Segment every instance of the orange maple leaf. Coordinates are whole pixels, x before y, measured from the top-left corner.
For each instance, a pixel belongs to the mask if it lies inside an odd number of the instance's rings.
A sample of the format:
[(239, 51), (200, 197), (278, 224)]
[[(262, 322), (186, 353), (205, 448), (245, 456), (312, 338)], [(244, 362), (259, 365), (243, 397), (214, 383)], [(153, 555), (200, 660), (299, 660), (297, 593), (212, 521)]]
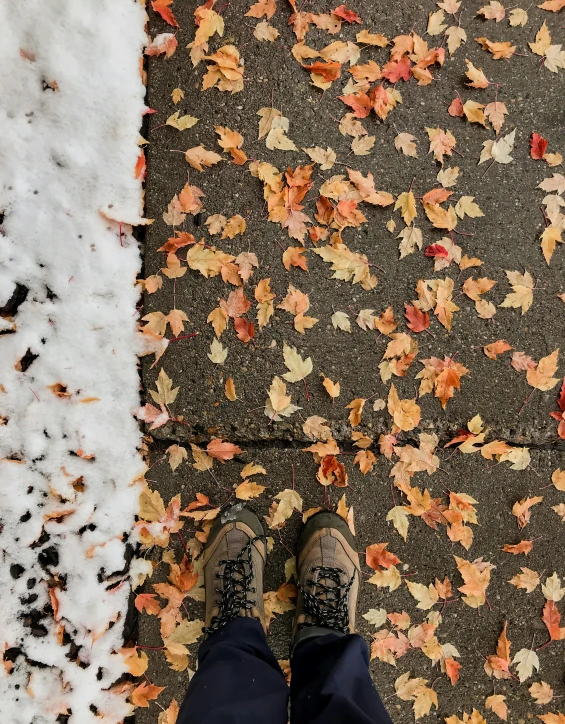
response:
[(528, 555), (533, 548), (533, 540), (523, 540), (518, 544), (506, 544), (503, 548), (504, 551), (515, 555), (522, 554)]
[(321, 75), (326, 82), (331, 82), (340, 77), (342, 64), (334, 61), (322, 62), (323, 61), (318, 61), (310, 65), (303, 65), (302, 67), (317, 75)]
[(387, 569), (401, 562), (399, 558), (393, 553), (387, 550), (389, 543), (371, 544), (366, 549), (366, 564), (375, 570), (382, 568)]
[(179, 26), (170, 7), (173, 3), (173, 0), (152, 0), (151, 4), (154, 11), (158, 13), (164, 21), (170, 25), (175, 27), (179, 27)]
[(234, 456), (243, 452), (240, 447), (231, 443), (225, 442), (218, 438), (214, 438), (207, 444), (207, 451), (208, 455), (224, 463), (228, 460), (231, 460)]
[(153, 684), (148, 684), (145, 681), (137, 687), (131, 694), (131, 700), (134, 705), (140, 707), (149, 707), (149, 701), (157, 699), (159, 695), (166, 687), (159, 687)]
[(460, 674), (461, 664), (452, 658), (445, 659), (445, 669), (448, 676), (453, 686), (458, 682)]
[(138, 594), (135, 599), (135, 608), (140, 612), (146, 611), (150, 615), (157, 615), (161, 609), (159, 603), (156, 598), (156, 594)]

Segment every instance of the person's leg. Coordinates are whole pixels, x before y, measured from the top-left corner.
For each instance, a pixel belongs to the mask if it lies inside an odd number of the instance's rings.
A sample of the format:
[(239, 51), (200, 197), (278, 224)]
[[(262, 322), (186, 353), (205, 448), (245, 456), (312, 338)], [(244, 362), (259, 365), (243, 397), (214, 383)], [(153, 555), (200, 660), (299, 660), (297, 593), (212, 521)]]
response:
[(206, 610), (204, 631), (206, 638), (199, 648), (199, 667), (190, 683), (178, 717), (178, 724), (287, 724), (288, 687), (281, 670), (266, 641), (263, 593), (263, 577), (266, 555), (266, 541), (261, 520), (240, 502), (223, 510), (214, 522), (203, 553)]
[(368, 668), (369, 660), (367, 647), (363, 639), (354, 633), (360, 578), (360, 566), (354, 538), (345, 521), (335, 513), (324, 511), (311, 517), (305, 525), (299, 539), (297, 553), (298, 591), (291, 661), (291, 724), (392, 724), (372, 681)]
[(291, 699), (291, 724), (383, 724), (393, 724), (374, 686), (368, 668), (369, 658), (366, 643), (358, 634), (345, 635), (333, 632), (309, 638), (297, 645), (292, 658)]
[(190, 683), (178, 717), (177, 724), (287, 724), (288, 687), (275, 657), (268, 646), (261, 623), (253, 618), (239, 618), (231, 621), (214, 633), (201, 645), (198, 655), (198, 668)]

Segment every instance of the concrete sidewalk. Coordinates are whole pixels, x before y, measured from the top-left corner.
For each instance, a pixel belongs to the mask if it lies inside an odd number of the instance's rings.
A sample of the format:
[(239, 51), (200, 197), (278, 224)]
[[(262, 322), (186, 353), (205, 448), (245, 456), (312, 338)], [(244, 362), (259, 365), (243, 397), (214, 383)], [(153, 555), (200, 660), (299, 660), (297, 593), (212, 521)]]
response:
[[(434, 683), (440, 703), (427, 722), (476, 708), (491, 722), (497, 719), (483, 704), (493, 692), (506, 695), (510, 722), (522, 723), (533, 715), (558, 710), (562, 705), (536, 706), (527, 689), (535, 681), (546, 680), (559, 696), (565, 695), (563, 642), (556, 642), (540, 653), (541, 672), (521, 685), (514, 679), (492, 682), (482, 669), (485, 657), (493, 654), (505, 620), (513, 652), (545, 643), (548, 634), (541, 618), (544, 599), (539, 587), (530, 595), (506, 583), (525, 565), (541, 574), (565, 573), (561, 558), (565, 527), (551, 507), (562, 502), (564, 495), (550, 486), (552, 471), (565, 464), (551, 411), (557, 409), (558, 386), (546, 393), (537, 390), (519, 413), (531, 389), (524, 373), (511, 368), (509, 352), (491, 361), (481, 347), (500, 339), (537, 361), (562, 345), (565, 252), (558, 247), (548, 267), (538, 246), (545, 223), (540, 207), (546, 193), (536, 187), (545, 178), (564, 170), (529, 158), (529, 139), (533, 130), (551, 141), (549, 151), (564, 151), (562, 99), (565, 95), (565, 71), (550, 73), (528, 47), (545, 20), (556, 44), (563, 41), (562, 17), (530, 6), (525, 28), (475, 16), (483, 2), (463, 3), (461, 21), (468, 39), (440, 69), (434, 65), (432, 85), (398, 81), (402, 101), (383, 123), (372, 114), (361, 121), (376, 143), (368, 156), (350, 153), (351, 138), (340, 134), (337, 122), (349, 110), (337, 97), (350, 75), (345, 71), (326, 93), (311, 85), (309, 75), (288, 52), (297, 40), (287, 22), (291, 9), (283, 0), (270, 22), (281, 34), (274, 43), (260, 42), (252, 35), (258, 20), (243, 16), (248, 4), (226, 3), (221, 9), (226, 35), (210, 39), (211, 52), (231, 42), (245, 59), (244, 91), (232, 94), (200, 89), (205, 60), (194, 69), (185, 46), (194, 39), (193, 2), (175, 4), (179, 46), (172, 58), (149, 58), (148, 105), (158, 111), (149, 117), (147, 216), (156, 220), (146, 234), (145, 276), (158, 274), (167, 256), (158, 250), (173, 233), (162, 214), (187, 181), (203, 190), (203, 211), (177, 227), (234, 256), (254, 252), (260, 265), (244, 288), (255, 318), (254, 286), (268, 276), (277, 307), (292, 285), (310, 296), (309, 314), (320, 321), (303, 335), (294, 330), (292, 315), (279, 309), (248, 345), (239, 341), (231, 324), (220, 340), (229, 353), (223, 366), (207, 359), (215, 334), (206, 317), (235, 287), (192, 270), (144, 299), (144, 314), (179, 308), (190, 318), (182, 335), (198, 332), (196, 337), (174, 341), (156, 365), (144, 360), (143, 379), (146, 390), (152, 389), (162, 367), (180, 390), (171, 410), (184, 424), (170, 423), (152, 432), (151, 461), (157, 463), (172, 443), (205, 445), (214, 436), (239, 445), (246, 451), (225, 465), (215, 464), (212, 475), (194, 470), (190, 458), (172, 474), (165, 460), (154, 465), (147, 477), (166, 502), (180, 491), (184, 507), (201, 491), (217, 505), (226, 502), (244, 464), (253, 460), (266, 468), (266, 491), (252, 504), (265, 515), (275, 494), (295, 483), (307, 509), (326, 502), (311, 455), (300, 450), (311, 443), (303, 431), (304, 420), (313, 415), (325, 417), (342, 452), (353, 453), (347, 405), (355, 398), (374, 398), (365, 405), (359, 430), (375, 440), (376, 466), (365, 477), (345, 454), (349, 488), (328, 489), (332, 505), (344, 494), (354, 509), (360, 552), (369, 544), (388, 541), (410, 579), (426, 585), (449, 575), (455, 589), (462, 584), (452, 555), (472, 561), (482, 556), (496, 566), (488, 592), (489, 604), (476, 611), (460, 602), (447, 604), (438, 633), (441, 644), (452, 643), (461, 655), (461, 679), (455, 687), (423, 653), (414, 650), (398, 660), (396, 668), (375, 659), (370, 668), (395, 723), (413, 722), (412, 704), (394, 697), (394, 680), (407, 670)], [(459, 220), (454, 238), (464, 254), (482, 259), (484, 265), (461, 272), (456, 263), (437, 273), (432, 260), (419, 250), (399, 260), (397, 235), (405, 226), (398, 211), (361, 204), (368, 223), (342, 231), (348, 248), (366, 255), (379, 282), (371, 291), (331, 277), (330, 266), (312, 251), (305, 252), (309, 270), (282, 266), (282, 248), (300, 245), (266, 217), (262, 183), (244, 167), (224, 161), (199, 174), (176, 151), (200, 145), (220, 153), (214, 126), (226, 126), (242, 134), (248, 160), (268, 161), (282, 171), (311, 162), (304, 152), (269, 150), (258, 134), (259, 109), (274, 106), (290, 119), (288, 135), (298, 147), (333, 147), (339, 163), (322, 172), (316, 164), (304, 211), (313, 218), (320, 183), (351, 168), (375, 177), (375, 187), (396, 196), (412, 188), (418, 198), (435, 186), (439, 166), (428, 153), (427, 127), (449, 129), (457, 139), (456, 152), (444, 165), (460, 168), (453, 203), (462, 195), (474, 196), (485, 216)], [(452, 356), (469, 370), (445, 410), (431, 393), (418, 399), (422, 419), (417, 429), (400, 435), (398, 444), (416, 443), (420, 431), (438, 435), (440, 468), (432, 477), (418, 472), (411, 482), (440, 498), (452, 491), (476, 498), (479, 524), (469, 553), (414, 516), (406, 544), (385, 518), (403, 495), (391, 492), (390, 462), (378, 453), (377, 436), (391, 432), (392, 420), (386, 409), (373, 410), (374, 399), (387, 399), (392, 381), (401, 398), (417, 398), (422, 358)], [(450, 333), (431, 315), (429, 331), (411, 335), (419, 344), (418, 355), (405, 376), (382, 382), (378, 367), (390, 338), (354, 323), (360, 309), (372, 309), (377, 317), (391, 305), (401, 332), (407, 332), (403, 306), (415, 299), (418, 279), (454, 279), (456, 311)], [(367, 0), (351, 3), (364, 25), (344, 25), (336, 36), (311, 28), (304, 42), (319, 49), (336, 40), (352, 40), (361, 28), (392, 38), (415, 30), (432, 48), (442, 45), (443, 36), (426, 36), (428, 13), (439, 10), (435, 4), (401, 1), (386, 7)], [(464, 101), (504, 102), (508, 111), (501, 135), (517, 129), (512, 164), (477, 164), (485, 140), (496, 138), (492, 129), (448, 114), (447, 107), (459, 93)], [(488, 430), (487, 442), (496, 439), (531, 448), (531, 464), (523, 471), (441, 447), (478, 414)], [(314, 362), (307, 382), (287, 385), (299, 412), (276, 423), (262, 412), (272, 378), (284, 374), (283, 342)], [(409, 613), (414, 624), (425, 619), (405, 585), (391, 593), (368, 584), (363, 587), (359, 614), (373, 608)], [(291, 555), (300, 521), (296, 513), (276, 539), (267, 572), (268, 591), (284, 582), (284, 561)], [(504, 271), (529, 271), (536, 283), (533, 305), (525, 314), (499, 306), (511, 289)], [(498, 307), (493, 319), (480, 319), (473, 301), (460, 292), (464, 280), (473, 276), (497, 281), (486, 297)], [(187, 674), (171, 672), (163, 658), (154, 656), (147, 673), (152, 682), (168, 688), (162, 697), (182, 699)], [(248, 229), (231, 240), (209, 235), (204, 222), (212, 214), (243, 215)], [(269, 633), (276, 656), (287, 659), (291, 614), (275, 619)], [(510, 509), (517, 500), (543, 494), (527, 529), (520, 533)], [(517, 45), (516, 57), (497, 61), (473, 39), (483, 36)], [(467, 58), (499, 86), (481, 90), (466, 87)], [(146, 646), (161, 645), (156, 618), (141, 615), (139, 641)], [(431, 226), (419, 202), (415, 225), (423, 230), (424, 247), (439, 242), (445, 233)], [(175, 110), (201, 119), (193, 128), (180, 132), (162, 124)], [(417, 138), (418, 159), (395, 151), (394, 137), (404, 131)], [(501, 551), (503, 545), (536, 538), (533, 552), (526, 558)], [(386, 63), (390, 50), (364, 46), (359, 63)], [(321, 374), (341, 383), (341, 395), (333, 403), (323, 387)], [(337, 310), (349, 314), (352, 333), (333, 328), (331, 318)], [(136, 714), (139, 724), (158, 721), (156, 706)], [(238, 399), (231, 403), (223, 392), (228, 377), (234, 380)], [(149, 35), (172, 30), (152, 14)], [(173, 88), (182, 88), (186, 96), (176, 107), (170, 98)], [(374, 628), (361, 618), (360, 630), (369, 640)], [(200, 604), (189, 603), (191, 617), (201, 616)], [(445, 17), (447, 25), (457, 25), (459, 13)], [(397, 224), (393, 234), (385, 227), (391, 217)], [(329, 12), (325, 3), (308, 11)]]

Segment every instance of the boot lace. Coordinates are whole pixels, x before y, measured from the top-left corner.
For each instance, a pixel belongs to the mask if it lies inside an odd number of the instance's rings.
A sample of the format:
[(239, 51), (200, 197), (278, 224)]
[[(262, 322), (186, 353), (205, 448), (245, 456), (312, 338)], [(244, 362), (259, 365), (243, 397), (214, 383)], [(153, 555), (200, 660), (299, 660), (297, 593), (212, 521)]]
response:
[(231, 620), (240, 617), (242, 610), (249, 611), (256, 605), (256, 600), (248, 600), (248, 594), (257, 592), (255, 588), (251, 586), (254, 576), (254, 565), (252, 555), (252, 545), (257, 541), (264, 541), (264, 536), (257, 536), (247, 542), (235, 559), (226, 559), (218, 561), (218, 566), (224, 566), (223, 573), (218, 573), (216, 577), (222, 584), (221, 588), (216, 588), (215, 593), (221, 596), (218, 604), (219, 613), (211, 619), (210, 626), (203, 628), (203, 633), (207, 636), (217, 631)]
[[(345, 571), (337, 567), (317, 566), (312, 569), (313, 573), (318, 572), (317, 580), (310, 579), (306, 580), (305, 585), (298, 584), (303, 596), (304, 613), (307, 620), (298, 627), (319, 626), (335, 629), (345, 633), (349, 633), (349, 619), (348, 596), (355, 577), (355, 572), (348, 582), (340, 583)], [(312, 587), (316, 592), (315, 594), (306, 589)]]

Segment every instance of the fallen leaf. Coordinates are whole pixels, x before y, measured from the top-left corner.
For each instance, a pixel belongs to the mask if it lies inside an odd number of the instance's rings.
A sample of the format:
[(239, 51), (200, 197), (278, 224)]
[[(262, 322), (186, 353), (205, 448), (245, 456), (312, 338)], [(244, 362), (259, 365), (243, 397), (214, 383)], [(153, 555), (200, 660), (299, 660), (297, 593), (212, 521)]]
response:
[(484, 346), (483, 350), (486, 356), (493, 360), (496, 360), (498, 355), (513, 349), (505, 340), (497, 340), (497, 341)]
[(214, 438), (208, 443), (206, 451), (209, 456), (223, 463), (231, 459), (236, 455), (240, 454), (243, 452), (240, 447), (231, 443), (225, 442), (220, 439)]
[(445, 16), (443, 9), (437, 11), (429, 14), (428, 19), (427, 34), (433, 36), (441, 34), (447, 27), (443, 23)]
[(216, 364), (224, 364), (228, 354), (228, 348), (226, 347), (224, 348), (218, 339), (214, 339), (211, 344), (210, 351), (207, 355), (210, 360), (211, 361)]
[(380, 609), (371, 609), (366, 612), (363, 616), (364, 619), (377, 628), (379, 628), (385, 624), (387, 620), (387, 614), (386, 609), (382, 608)]
[(466, 59), (467, 66), (468, 70), (466, 72), (467, 77), (472, 81), (466, 85), (476, 88), (487, 88), (490, 83), (487, 79), (483, 72), (481, 68), (476, 68), (470, 61)]
[(478, 608), (486, 602), (486, 590), (490, 581), (490, 566), (482, 569), (475, 563), (468, 562), (463, 559), (454, 556), (459, 571), (464, 581), (464, 585), (457, 589), (465, 595), (461, 598), (466, 604), (473, 608)]
[(366, 582), (376, 585), (378, 588), (387, 587), (391, 593), (392, 592), (401, 586), (402, 580), (399, 570), (393, 565), (387, 569), (374, 573)]
[(491, 41), (485, 37), (475, 38), (475, 41), (481, 45), (483, 49), (492, 53), (494, 59), (507, 59), (511, 57), (516, 50), (516, 46), (513, 46), (509, 41), (495, 42)]
[(311, 358), (304, 359), (300, 357), (295, 347), (291, 347), (284, 343), (283, 350), (283, 355), (285, 364), (289, 371), (282, 376), (288, 382), (295, 382), (303, 380), (308, 375), (312, 372), (313, 366)]
[(389, 392), (387, 408), (389, 413), (392, 417), (395, 425), (401, 430), (405, 431), (409, 431), (415, 428), (420, 423), (421, 411), (419, 406), (414, 399), (408, 399), (400, 400), (394, 384), (392, 384)]
[(544, 56), (551, 45), (551, 36), (545, 20), (536, 35), (535, 41), (529, 43), (530, 48), (536, 55)]
[(176, 37), (173, 33), (160, 33), (152, 40), (150, 44), (145, 47), (144, 54), (148, 56), (157, 56), (163, 54), (165, 54), (167, 58), (171, 57), (175, 52), (178, 46), (178, 41)]
[(184, 460), (188, 458), (188, 454), (185, 448), (177, 444), (173, 444), (167, 448), (166, 453), (168, 455), (170, 468), (174, 472)]
[(169, 116), (165, 122), (167, 126), (168, 125), (180, 131), (188, 129), (193, 127), (199, 120), (199, 119), (189, 115), (179, 116), (179, 111), (177, 111), (170, 116)]
[(151, 5), (154, 11), (160, 15), (162, 19), (170, 25), (177, 27), (179, 27), (178, 24), (170, 7), (173, 3), (173, 0), (152, 0)]
[(261, 41), (267, 41), (272, 42), (279, 37), (279, 33), (277, 29), (270, 25), (266, 21), (262, 21), (256, 25), (253, 34), (255, 38)]
[(387, 515), (386, 520), (392, 522), (397, 531), (406, 542), (407, 538), (409, 525), (408, 515), (403, 506), (396, 506), (391, 509)]
[(499, 718), (505, 721), (507, 720), (508, 710), (506, 702), (506, 696), (498, 694), (489, 696), (485, 701), (485, 708), (489, 709), (495, 713)]
[(277, 506), (268, 522), (270, 528), (276, 528), (288, 520), (295, 510), (301, 513), (303, 504), (301, 496), (294, 490), (287, 489), (273, 497), (279, 501)]
[(312, 148), (305, 148), (301, 149), (311, 158), (311, 160), (320, 165), (320, 170), (327, 170), (333, 167), (336, 160), (336, 153), (329, 147), (325, 150), (320, 147), (316, 147)]
[(403, 219), (407, 226), (410, 226), (417, 214), (414, 193), (410, 191), (401, 193), (398, 197), (395, 205), (394, 210), (400, 210)]
[(459, 26), (450, 26), (445, 32), (447, 39), (447, 44), (450, 55), (452, 56), (455, 52), (467, 39), (467, 35), (464, 29)]
[(543, 391), (547, 391), (554, 388), (560, 379), (553, 377), (557, 369), (558, 363), (558, 356), (559, 350), (557, 349), (552, 353), (545, 357), (541, 358), (536, 367), (527, 369), (526, 374), (527, 380), (529, 385), (535, 388)]
[(138, 707), (149, 707), (149, 701), (157, 699), (160, 693), (164, 691), (165, 687), (159, 687), (153, 684), (148, 684), (144, 681), (133, 690), (130, 697), (133, 704)]
[(537, 572), (521, 566), (521, 573), (516, 575), (511, 579), (508, 582), (518, 588), (526, 590), (527, 593), (531, 593), (536, 589), (540, 582), (540, 578)]
[(528, 690), (538, 706), (542, 706), (550, 703), (554, 696), (554, 692), (552, 688), (548, 683), (541, 681), (542, 682), (537, 682), (531, 685)]
[(430, 320), (427, 312), (423, 312), (411, 305), (405, 304), (405, 316), (408, 321), (407, 327), (416, 333), (424, 331), (430, 326)]
[(547, 600), (544, 606), (542, 620), (545, 624), (549, 634), (551, 642), (563, 638), (562, 634), (562, 630), (560, 627), (561, 615), (557, 608), (555, 602), (551, 600)]
[(486, 105), (484, 109), (484, 115), (489, 120), (497, 134), (499, 134), (504, 123), (505, 118), (504, 118), (508, 111), (505, 104), (500, 101), (495, 101)]
[(251, 481), (246, 480), (235, 488), (235, 494), (238, 499), (247, 501), (256, 498), (263, 493), (266, 487)]
[(394, 147), (406, 156), (411, 156), (418, 159), (418, 155), (416, 151), (416, 137), (409, 133), (399, 133), (394, 139)]
[(528, 15), (526, 11), (520, 8), (515, 8), (509, 11), (509, 22), (510, 26), (515, 27), (519, 26), (523, 27), (527, 24), (528, 20)]
[(366, 562), (368, 566), (375, 570), (379, 570), (380, 568), (387, 569), (401, 562), (399, 558), (394, 554), (387, 550), (389, 543), (381, 543), (379, 544), (373, 544), (366, 547)]
[(533, 675), (534, 668), (537, 671), (540, 665), (538, 656), (535, 651), (523, 648), (515, 654), (512, 664), (516, 665), (519, 681), (522, 683)]
[(210, 167), (218, 163), (223, 160), (220, 155), (212, 151), (207, 151), (202, 145), (188, 149), (185, 153), (185, 158), (189, 165), (201, 172), (204, 171), (204, 167)]
[(524, 540), (517, 544), (506, 544), (503, 548), (504, 551), (515, 555), (523, 554), (528, 555), (532, 551), (533, 547), (533, 541), (529, 540)]
[(463, 113), (468, 121), (472, 123), (478, 123), (486, 127), (486, 118), (484, 112), (485, 105), (474, 101), (470, 100), (465, 102), (462, 107)]
[(483, 142), (483, 149), (480, 156), (479, 165), (489, 160), (502, 164), (509, 164), (513, 159), (510, 155), (514, 147), (515, 135), (515, 129), (510, 133), (494, 141), (488, 140)]
[(230, 376), (226, 381), (225, 386), (225, 395), (228, 400), (233, 401), (237, 400), (237, 395), (235, 389), (235, 385), (233, 380)]
[(470, 196), (462, 196), (457, 203), (454, 210), (459, 218), (463, 219), (465, 215), (471, 218), (476, 218), (485, 216), (477, 204), (473, 201), (474, 197)]
[(560, 577), (554, 572), (552, 576), (547, 578), (545, 584), (542, 585), (542, 591), (545, 598), (552, 601), (559, 602), (565, 594), (565, 589), (561, 585)]
[(505, 9), (503, 5), (497, 0), (491, 0), (488, 4), (479, 9), (477, 12), (478, 15), (482, 15), (486, 19), (490, 19), (499, 22), (505, 17)]
[(444, 156), (446, 155), (451, 156), (453, 149), (456, 144), (456, 140), (452, 133), (449, 130), (445, 131), (439, 128), (426, 128), (430, 142), (429, 153), (433, 153), (436, 160), (443, 164)]
[(417, 608), (424, 610), (429, 610), (438, 602), (439, 596), (437, 591), (433, 584), (427, 586), (407, 580), (406, 583), (412, 596), (418, 601)]
[(548, 141), (541, 136), (537, 133), (533, 132), (530, 138), (530, 154), (531, 158), (540, 160), (543, 159), (548, 146)]
[(543, 501), (543, 496), (536, 496), (534, 497), (527, 497), (515, 503), (512, 508), (512, 513), (517, 519), (518, 525), (520, 528), (524, 528), (530, 520), (531, 514), (531, 508), (535, 505)]
[(326, 390), (332, 399), (337, 398), (340, 394), (340, 382), (335, 383), (328, 378), (324, 376), (323, 385)]
[(523, 315), (528, 310), (533, 302), (533, 296), (534, 282), (532, 277), (527, 271), (523, 274), (517, 271), (505, 271), (507, 278), (512, 287), (513, 291), (506, 296), (500, 307), (511, 308), (521, 308)]

